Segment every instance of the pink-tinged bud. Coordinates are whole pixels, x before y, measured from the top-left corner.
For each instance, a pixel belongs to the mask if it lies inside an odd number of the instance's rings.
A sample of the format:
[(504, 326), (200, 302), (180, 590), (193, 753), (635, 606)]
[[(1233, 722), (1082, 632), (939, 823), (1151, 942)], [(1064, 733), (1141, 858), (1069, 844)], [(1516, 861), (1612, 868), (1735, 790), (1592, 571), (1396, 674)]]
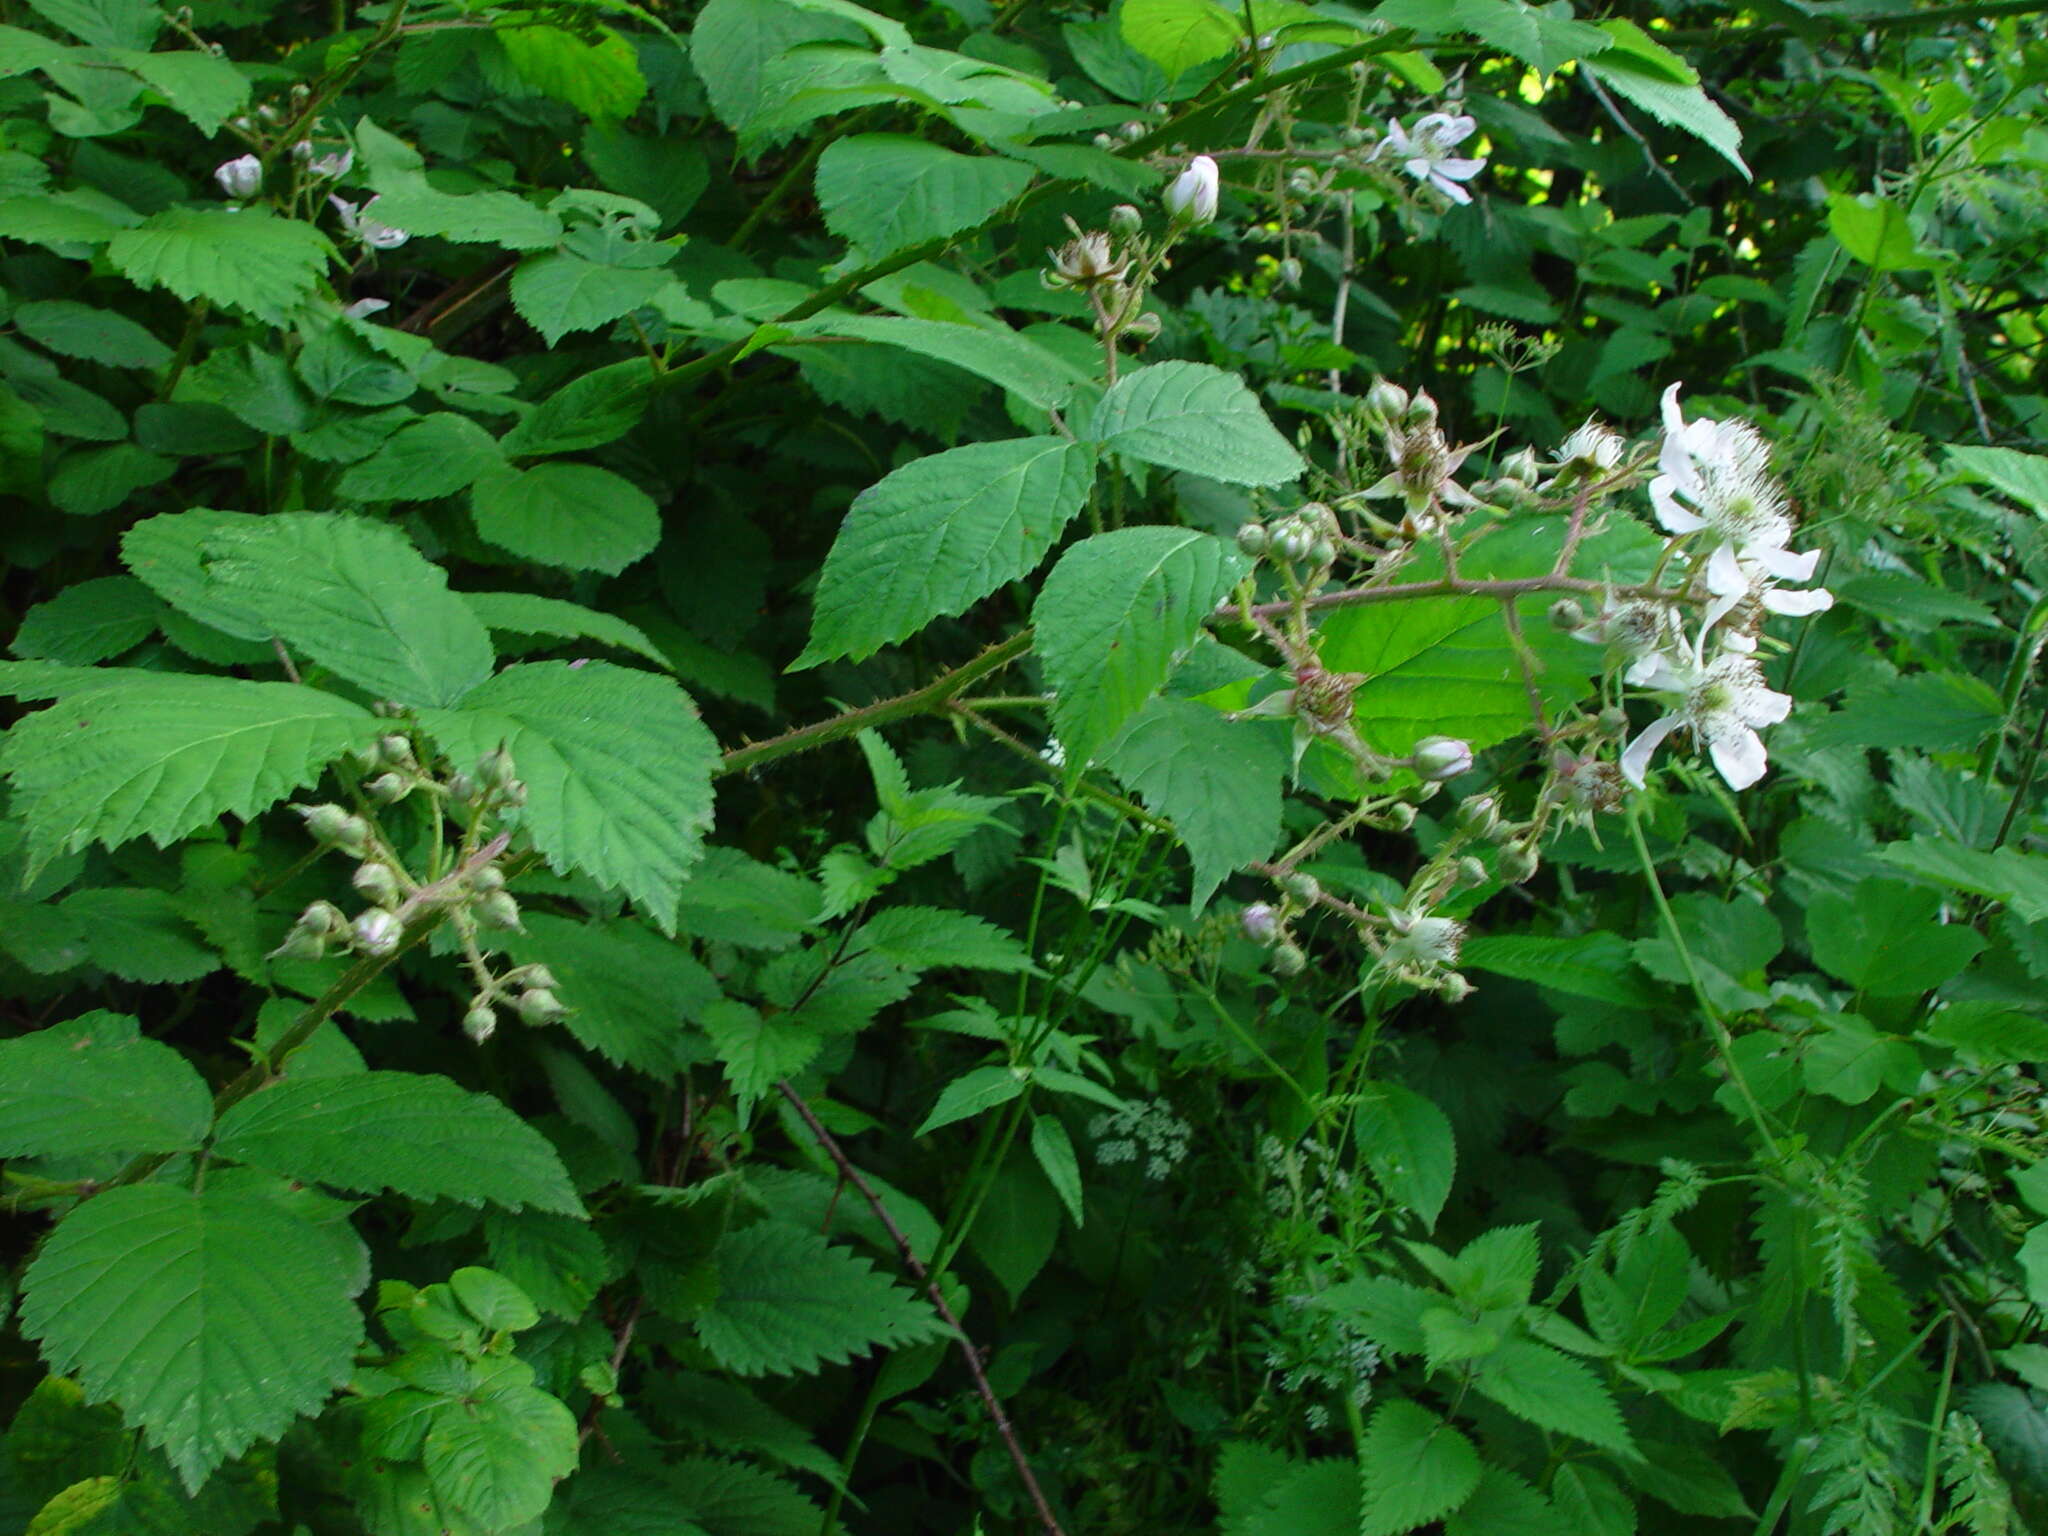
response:
[(1263, 947), (1271, 947), (1280, 937), (1279, 913), (1268, 903), (1259, 902), (1248, 905), (1241, 911), (1239, 920), (1241, 929), (1246, 938)]
[(1196, 155), (1187, 168), (1167, 188), (1164, 195), (1165, 206), (1176, 224), (1192, 227), (1209, 223), (1216, 217), (1220, 190), (1220, 173), (1216, 161), (1208, 155)]
[(1478, 837), (1488, 836), (1499, 824), (1498, 804), (1491, 795), (1478, 795), (1464, 800), (1459, 806), (1455, 815), (1456, 824), (1461, 830)]
[(1440, 736), (1429, 736), (1418, 742), (1411, 758), (1411, 765), (1418, 776), (1427, 781), (1440, 783), (1459, 776), (1471, 769), (1474, 757), (1469, 743), (1459, 739)]
[(219, 164), (214, 173), (217, 182), (228, 197), (239, 200), (247, 200), (260, 191), (263, 180), (263, 166), (259, 158), (252, 154), (246, 154)]
[(379, 908), (372, 908), (359, 915), (352, 924), (352, 934), (355, 947), (365, 955), (381, 958), (395, 953), (403, 939), (404, 925), (393, 913)]
[(556, 996), (548, 989), (532, 989), (523, 993), (516, 1002), (515, 1009), (522, 1022), (532, 1026), (539, 1026), (555, 1022), (566, 1016), (567, 1011)]
[(344, 913), (335, 905), (324, 900), (316, 900), (305, 908), (297, 921), (297, 929), (302, 932), (322, 937), (341, 937), (349, 931), (349, 923)]

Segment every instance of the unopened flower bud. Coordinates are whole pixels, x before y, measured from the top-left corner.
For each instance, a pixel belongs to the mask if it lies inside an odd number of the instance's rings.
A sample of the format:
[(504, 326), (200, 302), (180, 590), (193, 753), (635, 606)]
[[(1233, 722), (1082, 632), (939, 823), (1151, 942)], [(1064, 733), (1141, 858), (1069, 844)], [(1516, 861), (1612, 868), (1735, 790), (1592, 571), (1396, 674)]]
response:
[(1287, 942), (1274, 947), (1271, 957), (1271, 968), (1277, 976), (1289, 979), (1300, 976), (1306, 968), (1307, 956), (1295, 943)]
[(504, 979), (507, 985), (527, 988), (552, 990), (559, 985), (550, 968), (543, 964), (535, 963), (519, 967), (507, 973)]
[(1497, 862), (1497, 867), (1502, 878), (1513, 884), (1523, 884), (1534, 875), (1540, 866), (1540, 860), (1534, 849), (1525, 844), (1517, 844), (1502, 849)]
[(1382, 422), (1398, 421), (1405, 413), (1409, 404), (1409, 396), (1406, 390), (1384, 378), (1376, 378), (1365, 395), (1365, 404), (1369, 413)]
[(1564, 598), (1552, 603), (1547, 612), (1548, 622), (1556, 629), (1565, 633), (1572, 633), (1584, 627), (1587, 622), (1587, 615), (1582, 605), (1570, 598)]
[(354, 766), (365, 771), (375, 769), (381, 765), (381, 759), (377, 747), (373, 746), (360, 746), (349, 749), (346, 755), (349, 762)]
[(446, 786), (450, 800), (459, 805), (466, 805), (475, 800), (477, 792), (477, 783), (473, 776), (464, 772), (457, 772), (450, 777)]
[(505, 930), (519, 930), (521, 925), (519, 907), (510, 893), (499, 890), (484, 895), (476, 902), (475, 911), (477, 921), (486, 927)]
[(227, 197), (244, 201), (254, 196), (261, 188), (263, 180), (263, 168), (261, 160), (253, 154), (246, 154), (219, 164), (213, 174)]
[(1618, 707), (1609, 707), (1601, 711), (1597, 718), (1598, 726), (1603, 733), (1612, 736), (1617, 736), (1626, 730), (1629, 722), (1626, 712)]
[(1143, 226), (1143, 215), (1139, 209), (1129, 204), (1118, 204), (1111, 209), (1107, 219), (1109, 231), (1118, 235), (1128, 237), (1139, 233)]
[(493, 864), (488, 864), (473, 872), (468, 878), (472, 888), (479, 893), (485, 893), (502, 890), (506, 883), (503, 871)]
[(369, 780), (364, 786), (364, 792), (379, 803), (390, 804), (401, 800), (413, 789), (412, 781), (398, 773), (387, 771)]
[(1157, 338), (1164, 326), (1159, 314), (1148, 311), (1137, 315), (1125, 323), (1123, 333), (1126, 338), (1138, 341), (1148, 341)]
[(514, 779), (505, 785), (501, 791), (501, 799), (505, 805), (516, 808), (526, 805), (529, 795), (528, 787), (524, 780)]
[(1236, 542), (1241, 551), (1247, 555), (1256, 557), (1268, 550), (1269, 534), (1264, 524), (1254, 521), (1242, 524), (1236, 531)]
[(383, 763), (394, 767), (409, 768), (417, 766), (414, 750), (409, 738), (401, 734), (391, 733), (380, 737), (376, 748)]
[(1452, 973), (1438, 982), (1436, 989), (1438, 994), (1445, 1002), (1455, 1004), (1463, 1001), (1470, 996), (1475, 989), (1472, 983), (1462, 974)]
[(1407, 407), (1399, 416), (1400, 424), (1411, 431), (1424, 431), (1436, 425), (1438, 418), (1438, 410), (1435, 400), (1425, 391), (1418, 391), (1408, 403)]
[(361, 864), (351, 877), (352, 887), (366, 899), (378, 907), (394, 908), (402, 902), (402, 896), (395, 873), (388, 865), (380, 861), (372, 861)]
[(332, 903), (324, 900), (316, 900), (307, 906), (297, 920), (297, 928), (302, 932), (324, 937), (338, 937), (348, 932), (349, 925), (345, 914)]
[(304, 819), (309, 833), (316, 841), (359, 857), (367, 850), (370, 834), (367, 823), (341, 806), (330, 802), (311, 806), (296, 807)]
[(515, 1010), (523, 1022), (534, 1027), (555, 1022), (566, 1016), (567, 1011), (552, 991), (541, 987), (523, 992), (515, 1004)]
[(1298, 258), (1287, 257), (1278, 262), (1277, 273), (1278, 281), (1282, 286), (1290, 288), (1298, 286), (1303, 276), (1303, 266)]
[(1469, 743), (1459, 739), (1442, 736), (1429, 736), (1416, 743), (1410, 764), (1419, 777), (1431, 782), (1443, 782), (1469, 771), (1473, 763), (1473, 754)]
[(1414, 806), (1405, 802), (1397, 802), (1387, 807), (1380, 817), (1381, 824), (1389, 830), (1404, 831), (1412, 828), (1417, 818), (1417, 812)]
[(1322, 888), (1314, 876), (1295, 870), (1281, 877), (1279, 884), (1287, 894), (1304, 903), (1311, 904), (1320, 899)]
[(359, 915), (352, 924), (352, 936), (355, 947), (367, 956), (382, 957), (395, 953), (403, 938), (404, 926), (394, 914), (380, 908), (372, 908)]
[(1220, 173), (1216, 161), (1208, 155), (1196, 155), (1186, 168), (1165, 190), (1164, 203), (1174, 222), (1183, 227), (1194, 227), (1212, 222), (1217, 212), (1220, 189)]
[(1240, 927), (1246, 938), (1263, 947), (1271, 947), (1280, 937), (1279, 914), (1269, 903), (1259, 902), (1247, 905), (1239, 914)]
[(481, 1044), (491, 1038), (497, 1027), (496, 1011), (486, 1004), (481, 1003), (466, 1012), (462, 1020), (462, 1027), (466, 1035), (475, 1043)]
[(1498, 804), (1492, 796), (1482, 794), (1465, 799), (1458, 807), (1455, 818), (1458, 828), (1472, 835), (1482, 837), (1489, 835), (1499, 822)]
[(1292, 515), (1274, 523), (1268, 547), (1276, 556), (1291, 563), (1298, 563), (1308, 559), (1319, 538), (1318, 530), (1298, 515)]
[(1533, 449), (1525, 448), (1509, 456), (1502, 464), (1502, 477), (1521, 486), (1528, 487), (1536, 484), (1540, 476), (1539, 461)]
[(483, 755), (477, 766), (476, 775), (481, 783), (494, 787), (503, 787), (510, 784), (516, 776), (514, 761), (507, 747), (501, 746)]
[(1475, 888), (1486, 883), (1490, 877), (1484, 865), (1478, 858), (1468, 855), (1458, 859), (1454, 866), (1455, 877), (1459, 885), (1468, 888)]
[(1311, 545), (1308, 555), (1308, 564), (1320, 568), (1325, 568), (1334, 564), (1338, 552), (1335, 543), (1327, 537), (1320, 537)]

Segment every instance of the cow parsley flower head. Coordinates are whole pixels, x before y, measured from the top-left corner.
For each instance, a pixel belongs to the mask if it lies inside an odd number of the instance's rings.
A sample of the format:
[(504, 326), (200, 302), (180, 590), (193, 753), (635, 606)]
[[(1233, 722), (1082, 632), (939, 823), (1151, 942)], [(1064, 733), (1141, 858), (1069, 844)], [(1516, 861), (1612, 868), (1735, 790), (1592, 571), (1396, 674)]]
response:
[(1759, 780), (1767, 768), (1767, 755), (1758, 729), (1784, 721), (1791, 709), (1791, 697), (1768, 688), (1756, 659), (1732, 650), (1707, 661), (1664, 656), (1643, 681), (1648, 688), (1671, 696), (1671, 708), (1637, 735), (1621, 753), (1621, 770), (1631, 785), (1642, 788), (1651, 756), (1665, 738), (1682, 727), (1706, 747), (1715, 767), (1732, 789), (1745, 789)]
[(1404, 129), (1398, 121), (1389, 119), (1387, 135), (1373, 151), (1374, 159), (1386, 152), (1408, 175), (1431, 187), (1457, 205), (1470, 204), (1472, 196), (1460, 183), (1470, 180), (1486, 167), (1484, 158), (1461, 158), (1454, 154), (1455, 149), (1476, 131), (1476, 121), (1468, 115), (1433, 112), (1418, 119), (1412, 131)]
[(1674, 384), (1662, 396), (1665, 434), (1659, 457), (1659, 473), (1648, 487), (1659, 523), (1672, 534), (1708, 531), (1762, 564), (1772, 575), (1794, 580), (1806, 578), (1778, 568), (1780, 563), (1804, 559), (1784, 551), (1794, 527), (1786, 498), (1771, 474), (1767, 445), (1747, 422), (1702, 418), (1685, 422), (1677, 401), (1682, 386)]

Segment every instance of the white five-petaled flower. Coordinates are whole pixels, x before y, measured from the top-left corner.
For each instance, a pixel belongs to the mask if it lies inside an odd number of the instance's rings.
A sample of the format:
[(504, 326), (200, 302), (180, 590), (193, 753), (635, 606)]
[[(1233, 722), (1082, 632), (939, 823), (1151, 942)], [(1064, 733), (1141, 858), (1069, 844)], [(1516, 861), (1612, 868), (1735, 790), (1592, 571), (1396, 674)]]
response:
[(261, 160), (253, 154), (246, 154), (222, 163), (215, 170), (215, 179), (228, 197), (244, 201), (260, 190), (263, 180), (263, 168)]
[(1477, 175), (1487, 163), (1483, 158), (1460, 158), (1452, 152), (1477, 129), (1472, 117), (1435, 111), (1418, 119), (1412, 131), (1403, 129), (1398, 121), (1389, 119), (1387, 135), (1374, 150), (1374, 158), (1386, 152), (1414, 179), (1430, 185), (1456, 205), (1470, 204), (1471, 196), (1461, 184)]
[(329, 202), (336, 210), (344, 229), (370, 247), (379, 250), (393, 249), (406, 243), (410, 238), (410, 234), (371, 217), (370, 211), (380, 199), (374, 196), (360, 207), (338, 196), (330, 195)]
[(1207, 224), (1216, 217), (1220, 188), (1220, 172), (1216, 161), (1208, 155), (1197, 155), (1165, 190), (1164, 203), (1170, 215), (1176, 223), (1188, 226)]
[(1791, 711), (1791, 697), (1768, 688), (1758, 663), (1748, 655), (1728, 651), (1707, 662), (1666, 657), (1644, 681), (1649, 688), (1674, 696), (1670, 711), (1656, 719), (1626, 746), (1619, 761), (1623, 774), (1634, 787), (1642, 788), (1651, 755), (1667, 736), (1683, 726), (1707, 748), (1717, 770), (1732, 789), (1743, 790), (1761, 778), (1767, 767), (1767, 754), (1757, 730), (1783, 721)]
[(1748, 550), (1724, 542), (1713, 551), (1706, 564), (1706, 585), (1712, 597), (1704, 616), (1704, 627), (1710, 627), (1749, 598), (1754, 598), (1767, 612), (1800, 618), (1827, 610), (1833, 603), (1832, 594), (1825, 588), (1789, 590), (1776, 586), (1773, 577), (1800, 582), (1811, 579), (1821, 554), (1818, 550), (1799, 553), (1783, 550)]
[(1560, 467), (1574, 467), (1597, 473), (1612, 469), (1621, 459), (1625, 445), (1621, 436), (1611, 428), (1594, 419), (1589, 419), (1565, 438), (1556, 453), (1553, 462)]
[(1785, 551), (1794, 527), (1786, 499), (1770, 472), (1767, 444), (1746, 421), (1684, 420), (1677, 401), (1682, 385), (1672, 384), (1661, 397), (1665, 431), (1659, 459), (1660, 474), (1651, 481), (1649, 491), (1659, 524), (1674, 535), (1707, 531), (1732, 544), (1775, 577), (1799, 581), (1811, 576), (1810, 558)]

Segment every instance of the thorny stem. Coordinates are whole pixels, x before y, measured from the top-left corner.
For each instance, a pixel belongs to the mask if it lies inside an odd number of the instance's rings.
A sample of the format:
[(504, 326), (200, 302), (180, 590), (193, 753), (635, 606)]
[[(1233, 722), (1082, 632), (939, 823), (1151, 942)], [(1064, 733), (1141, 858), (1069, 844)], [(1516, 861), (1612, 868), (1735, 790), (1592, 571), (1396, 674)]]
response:
[(856, 1189), (893, 1242), (907, 1271), (921, 1285), (943, 1321), (952, 1332), (984, 1408), (1003, 1443), (1047, 1536), (1065, 1535), (1040, 1486), (1008, 1416), (988, 1381), (980, 1356), (945, 1297), (937, 1278), (923, 1264), (907, 1236), (894, 1220), (881, 1198), (801, 1095), (784, 1079), (775, 1085), (837, 1169), (841, 1178)]

